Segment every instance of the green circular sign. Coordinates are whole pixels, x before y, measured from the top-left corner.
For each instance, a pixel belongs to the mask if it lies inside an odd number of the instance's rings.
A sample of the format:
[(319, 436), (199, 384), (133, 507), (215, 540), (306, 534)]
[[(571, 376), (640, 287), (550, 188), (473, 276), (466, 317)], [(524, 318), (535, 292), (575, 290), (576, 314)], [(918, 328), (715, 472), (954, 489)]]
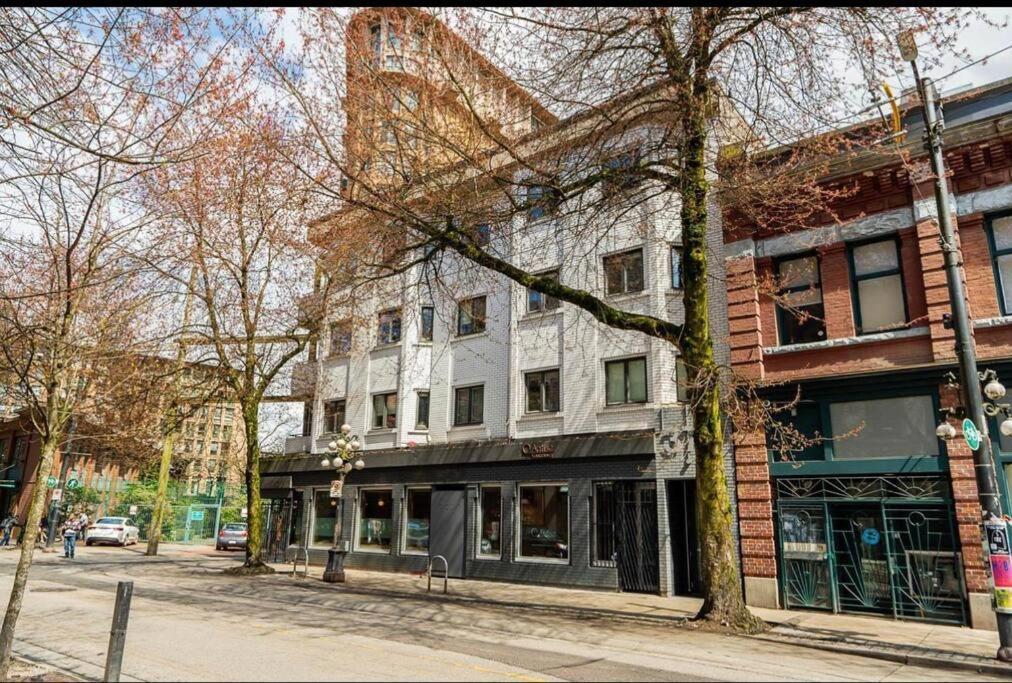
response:
[(47, 487), (51, 489), (56, 487), (58, 482), (57, 478), (54, 476), (49, 476), (46, 481)]
[(80, 488), (81, 484), (79, 480), (75, 479), (68, 479), (66, 483), (66, 487), (71, 490)]
[(971, 450), (977, 450), (981, 441), (981, 434), (971, 419), (965, 418), (962, 424), (964, 438)]

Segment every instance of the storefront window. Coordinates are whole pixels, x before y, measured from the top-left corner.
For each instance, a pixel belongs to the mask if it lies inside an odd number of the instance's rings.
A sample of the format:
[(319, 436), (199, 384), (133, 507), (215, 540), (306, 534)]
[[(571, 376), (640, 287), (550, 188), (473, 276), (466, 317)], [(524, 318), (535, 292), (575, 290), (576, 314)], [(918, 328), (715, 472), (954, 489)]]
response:
[(833, 459), (862, 459), (922, 456), (935, 456), (939, 454), (938, 440), (934, 433), (936, 424), (934, 402), (930, 395), (923, 395), (871, 400), (831, 403), (829, 407), (833, 434)]
[(405, 501), (405, 519), (404, 552), (427, 554), (429, 545), (429, 534), (431, 514), (431, 488), (413, 488), (407, 490)]
[(614, 564), (615, 556), (615, 488), (613, 482), (600, 482), (594, 484), (592, 527), (594, 544), (593, 553), (593, 565), (606, 566)]
[(479, 525), (479, 537), (477, 553), (480, 556), (500, 558), (501, 554), (502, 495), (500, 486), (484, 486), (480, 488), (479, 499), (480, 514)]
[(312, 534), (312, 544), (329, 546), (333, 544), (333, 537), (338, 505), (338, 499), (331, 498), (329, 490), (319, 490), (314, 492), (314, 510)]
[(519, 556), (525, 558), (564, 561), (568, 560), (569, 515), (569, 486), (561, 484), (551, 485), (520, 485), (519, 490), (520, 541)]
[(359, 499), (359, 519), (358, 550), (389, 551), (391, 547), (392, 527), (392, 489), (387, 489), (360, 490)]

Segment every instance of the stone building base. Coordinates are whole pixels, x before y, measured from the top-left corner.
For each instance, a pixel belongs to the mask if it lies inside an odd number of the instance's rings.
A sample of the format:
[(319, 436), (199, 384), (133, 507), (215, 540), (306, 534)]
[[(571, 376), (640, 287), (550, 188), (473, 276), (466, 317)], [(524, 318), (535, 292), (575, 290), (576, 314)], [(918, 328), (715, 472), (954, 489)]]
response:
[(978, 593), (970, 592), (968, 596), (970, 623), (972, 628), (977, 629), (997, 631), (997, 623), (996, 616), (993, 610), (992, 601), (992, 595), (989, 593)]
[(776, 578), (766, 577), (751, 577), (744, 577), (745, 600), (746, 604), (753, 607), (780, 609), (778, 583)]

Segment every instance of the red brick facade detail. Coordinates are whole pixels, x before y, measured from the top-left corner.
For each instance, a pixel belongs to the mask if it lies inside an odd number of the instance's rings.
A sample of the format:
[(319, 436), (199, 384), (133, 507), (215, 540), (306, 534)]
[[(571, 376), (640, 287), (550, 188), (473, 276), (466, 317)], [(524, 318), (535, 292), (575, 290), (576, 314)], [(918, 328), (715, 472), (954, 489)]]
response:
[(826, 312), (826, 335), (828, 339), (833, 339), (855, 336), (855, 325), (852, 307), (850, 280), (850, 270), (846, 248), (842, 242), (819, 249), (820, 271), (824, 308)]

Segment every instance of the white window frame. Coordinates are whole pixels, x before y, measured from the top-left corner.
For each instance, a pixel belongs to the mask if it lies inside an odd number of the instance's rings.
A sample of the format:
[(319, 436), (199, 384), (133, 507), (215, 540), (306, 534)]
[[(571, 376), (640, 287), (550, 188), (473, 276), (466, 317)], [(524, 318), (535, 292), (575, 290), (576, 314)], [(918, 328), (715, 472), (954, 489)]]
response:
[[(392, 508), (394, 501), (393, 486), (375, 486), (359, 487), (354, 498), (355, 511), (353, 518), (354, 524), (353, 547), (353, 552), (358, 552), (379, 555), (391, 555), (395, 544), (392, 541), (390, 549), (385, 550), (381, 549), (367, 548), (360, 547), (361, 515), (361, 510), (362, 494), (368, 491), (382, 491), (386, 490), (390, 491), (390, 503)], [(393, 511), (391, 511), (391, 522), (394, 521)], [(391, 528), (395, 528), (392, 523)]]
[[(628, 408), (636, 406), (642, 407), (650, 405), (652, 396), (651, 377), (652, 366), (651, 365), (651, 353), (642, 353), (614, 358), (602, 359), (602, 372), (604, 373), (603, 390), (603, 404), (606, 409), (623, 408)], [(610, 363), (636, 360), (643, 359), (645, 362), (645, 379), (646, 397), (645, 401), (613, 403), (608, 403), (607, 380), (607, 368)], [(628, 377), (626, 377), (626, 394), (628, 398)]]
[[(502, 537), (504, 529), (504, 507), (505, 497), (503, 493), (503, 486), (495, 484), (479, 484), (477, 492), (475, 517), (476, 521), (475, 532), (475, 559), (484, 560), (501, 560), (503, 547)], [(497, 489), (499, 492), (499, 513), (500, 527), (499, 531), (500, 535), (499, 552), (494, 554), (486, 553), (482, 553), (480, 549), (481, 545), (483, 518), (483, 508), (481, 502), (482, 489)]]
[[(553, 366), (544, 368), (525, 370), (521, 372), (521, 384), (523, 388), (522, 398), (524, 415), (558, 415), (563, 412), (562, 399), (562, 375), (560, 366)], [(538, 374), (542, 375), (542, 380), (546, 372), (558, 372), (559, 386), (558, 407), (553, 410), (548, 410), (543, 407), (541, 410), (529, 410), (527, 390), (527, 375)], [(544, 400), (546, 391), (544, 381), (542, 381), (541, 390), (542, 405), (544, 406)]]
[(431, 499), (433, 488), (431, 484), (427, 485), (417, 485), (405, 486), (403, 502), (401, 514), (402, 521), (401, 530), (401, 539), (399, 551), (401, 555), (416, 556), (429, 556), (429, 550), (423, 551), (407, 548), (407, 541), (408, 509), (408, 496), (411, 491), (428, 490), (430, 497), (430, 541), (431, 539)]
[[(566, 481), (551, 481), (535, 482), (517, 482), (514, 499), (514, 562), (521, 563), (560, 565), (570, 565), (572, 560), (572, 496), (571, 492), (572, 484)], [(526, 487), (530, 488), (537, 487), (545, 488), (550, 486), (567, 487), (567, 559), (551, 558), (528, 557), (522, 555), (522, 517), (520, 508), (521, 504), (521, 489)]]

